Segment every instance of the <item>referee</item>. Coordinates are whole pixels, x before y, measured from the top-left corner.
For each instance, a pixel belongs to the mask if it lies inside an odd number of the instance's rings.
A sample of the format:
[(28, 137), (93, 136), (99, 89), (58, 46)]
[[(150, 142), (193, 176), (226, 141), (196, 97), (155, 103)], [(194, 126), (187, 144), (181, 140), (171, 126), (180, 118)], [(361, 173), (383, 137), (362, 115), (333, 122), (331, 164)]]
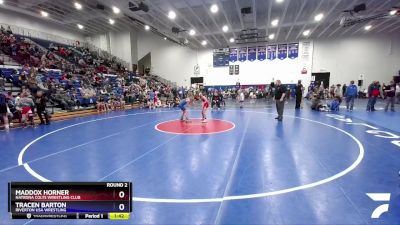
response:
[(284, 106), (285, 102), (286, 92), (287, 90), (285, 86), (281, 84), (281, 81), (279, 80), (276, 81), (275, 94), (276, 107), (277, 109), (278, 117), (274, 118), (278, 120), (278, 121), (282, 121), (283, 117)]

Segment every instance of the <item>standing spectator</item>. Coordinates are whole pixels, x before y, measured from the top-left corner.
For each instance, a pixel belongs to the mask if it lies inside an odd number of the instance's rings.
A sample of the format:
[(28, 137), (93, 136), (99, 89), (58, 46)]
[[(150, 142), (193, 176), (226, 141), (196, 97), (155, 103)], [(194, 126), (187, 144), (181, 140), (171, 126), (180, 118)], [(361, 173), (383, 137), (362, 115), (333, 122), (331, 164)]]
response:
[(295, 88), (296, 100), (296, 104), (295, 109), (300, 109), (301, 103), (302, 100), (304, 87), (303, 86), (301, 83), (301, 80), (299, 80), (298, 83)]
[(0, 93), (0, 116), (3, 120), (6, 132), (7, 131), (9, 130), (8, 113), (7, 98), (5, 94), (4, 93)]
[[(48, 114), (46, 110), (46, 104), (47, 100), (45, 96), (44, 96), (42, 91), (38, 91), (36, 94), (35, 102), (38, 116), (39, 116), (41, 123), (40, 123), (41, 125), (45, 124), (48, 125), (50, 124)], [(43, 114), (45, 118), (45, 121), (43, 120)]]
[(384, 83), (383, 82), (381, 88), (380, 86), (381, 90), (380, 88), (380, 93), (382, 93), (383, 97), (383, 99), (386, 99), (387, 92), (386, 91), (387, 85)]
[(390, 84), (385, 87), (384, 90), (386, 94), (386, 99), (385, 112), (389, 111), (388, 110), (389, 104), (391, 105), (391, 111), (394, 112), (395, 112), (394, 106), (395, 100), (395, 91), (396, 87), (393, 80), (392, 82), (391, 80)]
[(349, 86), (347, 87), (345, 92), (346, 104), (347, 111), (353, 111), (354, 101), (357, 96), (358, 92), (357, 87), (354, 83), (354, 81), (351, 81)]
[(278, 115), (278, 117), (274, 118), (278, 120), (278, 121), (282, 121), (283, 119), (283, 114), (285, 101), (286, 93), (286, 88), (283, 84), (282, 86), (280, 79), (276, 81), (275, 98), (277, 111)]
[(341, 94), (346, 92), (341, 88), (341, 84), (337, 84), (335, 89), (334, 98), (338, 97), (341, 98), (343, 97), (343, 94)]
[(396, 96), (396, 104), (400, 104), (400, 83), (397, 83), (395, 92)]
[(213, 109), (216, 104), (217, 107), (219, 111), (220, 109), (220, 99), (217, 91), (215, 90), (213, 95), (212, 98), (212, 104), (211, 108)]
[(345, 96), (346, 93), (345, 93), (347, 89), (347, 88), (346, 84), (343, 84), (342, 91), (342, 96)]
[(156, 97), (155, 98), (156, 93), (155, 95), (155, 90), (151, 89), (148, 94), (148, 103), (149, 109), (155, 109), (155, 99)]
[(239, 96), (240, 108), (243, 108), (243, 105), (245, 98), (244, 92), (241, 88), (239, 91)]
[(369, 98), (366, 111), (375, 111), (375, 109), (374, 107), (376, 103), (378, 96), (380, 96), (379, 86), (379, 82), (377, 81), (375, 81), (369, 85), (368, 90), (368, 96)]

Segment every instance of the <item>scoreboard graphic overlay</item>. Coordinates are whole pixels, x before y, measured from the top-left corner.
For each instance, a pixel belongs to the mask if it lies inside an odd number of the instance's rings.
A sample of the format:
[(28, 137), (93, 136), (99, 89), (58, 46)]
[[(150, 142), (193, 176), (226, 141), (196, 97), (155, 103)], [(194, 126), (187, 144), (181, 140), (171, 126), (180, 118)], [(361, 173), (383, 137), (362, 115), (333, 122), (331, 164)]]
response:
[(50, 183), (36, 182), (10, 182), (8, 189), (8, 210), (13, 219), (119, 219), (123, 220), (128, 219), (132, 210), (132, 182), (54, 182)]

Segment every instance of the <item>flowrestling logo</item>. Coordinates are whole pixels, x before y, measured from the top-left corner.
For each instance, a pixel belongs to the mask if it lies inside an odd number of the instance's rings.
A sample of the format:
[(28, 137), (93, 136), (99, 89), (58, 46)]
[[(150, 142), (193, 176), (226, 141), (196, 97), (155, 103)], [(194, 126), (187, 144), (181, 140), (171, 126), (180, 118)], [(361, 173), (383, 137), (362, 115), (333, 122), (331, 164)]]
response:
[(380, 205), (372, 212), (371, 217), (373, 219), (379, 219), (382, 214), (388, 212), (389, 210), (389, 205), (391, 193), (366, 193), (367, 196), (370, 197), (373, 201), (385, 203)]
[[(387, 131), (381, 130), (378, 128), (373, 126), (366, 123), (356, 123), (352, 121), (352, 119), (347, 117), (343, 115), (331, 114), (327, 114), (327, 116), (336, 120), (344, 122), (348, 125), (362, 126), (367, 128), (365, 132), (379, 138), (389, 139), (392, 144), (400, 148), (400, 136), (396, 134)], [(380, 219), (381, 215), (389, 211), (390, 205), (389, 205), (391, 194), (389, 193), (365, 193), (369, 198), (376, 202), (383, 203), (374, 209), (371, 215), (371, 219)]]

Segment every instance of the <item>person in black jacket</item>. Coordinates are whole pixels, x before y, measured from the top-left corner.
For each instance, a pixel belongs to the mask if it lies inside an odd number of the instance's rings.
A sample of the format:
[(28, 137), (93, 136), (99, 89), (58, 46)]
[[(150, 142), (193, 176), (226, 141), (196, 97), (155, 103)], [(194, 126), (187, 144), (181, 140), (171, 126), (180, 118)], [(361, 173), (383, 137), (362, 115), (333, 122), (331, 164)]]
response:
[[(40, 119), (42, 125), (44, 124), (49, 125), (50, 123), (47, 111), (46, 110), (46, 106), (47, 100), (45, 96), (44, 96), (42, 91), (38, 91), (36, 94), (35, 103), (37, 111), (37, 113)], [(43, 114), (45, 118), (45, 122), (43, 119)]]
[(212, 97), (212, 104), (211, 108), (213, 109), (215, 105), (216, 105), (219, 111), (220, 107), (220, 97), (217, 91), (214, 91), (214, 93)]
[(275, 95), (276, 107), (278, 115), (279, 116), (274, 119), (278, 119), (276, 120), (281, 121), (283, 120), (283, 116), (285, 101), (287, 89), (286, 86), (282, 85), (280, 80), (277, 80), (276, 83)]
[(297, 85), (296, 86), (295, 90), (296, 98), (296, 104), (295, 109), (300, 109), (301, 105), (302, 98), (303, 96), (303, 92), (304, 88), (302, 84), (301, 85), (301, 80), (299, 80)]

